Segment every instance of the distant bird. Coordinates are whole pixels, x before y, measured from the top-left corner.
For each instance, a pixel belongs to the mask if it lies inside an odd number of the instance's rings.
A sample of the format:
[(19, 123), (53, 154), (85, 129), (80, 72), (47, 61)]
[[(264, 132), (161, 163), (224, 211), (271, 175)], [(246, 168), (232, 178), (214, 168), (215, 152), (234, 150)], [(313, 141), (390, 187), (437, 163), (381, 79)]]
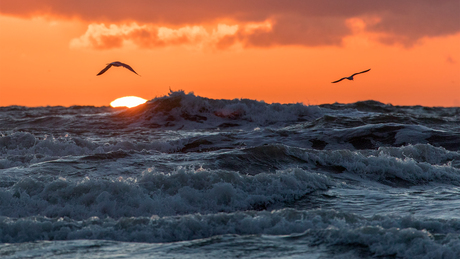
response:
[(352, 75), (348, 77), (344, 77), (336, 81), (335, 81), (331, 83), (336, 83), (341, 81), (345, 79), (352, 80), (353, 80), (353, 77), (358, 74), (365, 73), (371, 70), (369, 69), (364, 71), (356, 73), (355, 73)]
[(133, 72), (138, 75), (130, 66), (121, 62), (117, 61), (116, 62), (108, 63), (106, 67), (97, 74), (97, 76), (101, 75), (106, 72), (109, 68), (113, 66), (117, 67), (122, 66)]

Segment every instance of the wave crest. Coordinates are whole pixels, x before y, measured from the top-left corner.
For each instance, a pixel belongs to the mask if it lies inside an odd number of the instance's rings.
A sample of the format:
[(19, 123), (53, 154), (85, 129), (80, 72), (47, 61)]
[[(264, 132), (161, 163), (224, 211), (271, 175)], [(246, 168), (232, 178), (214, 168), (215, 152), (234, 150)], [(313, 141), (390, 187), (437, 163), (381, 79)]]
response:
[(182, 91), (171, 91), (168, 96), (156, 98), (143, 105), (124, 111), (116, 115), (117, 118), (123, 119), (127, 119), (132, 123), (139, 122), (142, 126), (157, 127), (164, 127), (180, 129), (221, 128), (244, 126), (248, 127), (263, 126), (293, 122), (310, 120), (321, 116), (321, 108), (314, 106), (306, 106), (300, 103), (294, 104), (280, 104), (278, 103), (268, 104), (262, 101), (246, 99), (236, 99), (232, 100), (218, 99), (212, 99), (196, 96), (192, 93), (187, 94)]

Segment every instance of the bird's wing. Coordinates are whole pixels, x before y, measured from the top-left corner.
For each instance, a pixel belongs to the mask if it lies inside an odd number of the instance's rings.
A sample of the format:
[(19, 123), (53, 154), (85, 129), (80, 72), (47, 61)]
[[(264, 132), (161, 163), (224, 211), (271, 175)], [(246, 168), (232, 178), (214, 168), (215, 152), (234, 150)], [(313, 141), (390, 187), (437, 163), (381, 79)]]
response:
[(367, 70), (356, 73), (355, 73), (351, 76), (354, 76), (358, 74), (364, 73), (370, 71), (370, 69)]
[(344, 77), (336, 81), (335, 81), (331, 83), (336, 83), (341, 81), (347, 78), (348, 77)]
[(112, 65), (113, 64), (108, 64), (110, 65), (107, 65), (104, 69), (100, 71), (97, 75), (98, 76), (106, 72)]
[(136, 74), (138, 74), (128, 65), (120, 62), (122, 66), (128, 69)]

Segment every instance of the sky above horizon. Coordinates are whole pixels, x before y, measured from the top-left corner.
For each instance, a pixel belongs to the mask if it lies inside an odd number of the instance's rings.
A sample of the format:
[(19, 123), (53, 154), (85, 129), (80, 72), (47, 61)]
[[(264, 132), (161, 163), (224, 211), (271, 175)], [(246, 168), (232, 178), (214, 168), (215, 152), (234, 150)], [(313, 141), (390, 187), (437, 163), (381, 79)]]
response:
[[(200, 96), (216, 99), (248, 98), (267, 102), (317, 104), (340, 102), (345, 103), (367, 100), (374, 100), (395, 105), (460, 106), (460, 0), (416, 0), (400, 1), (334, 0), (324, 1), (302, 0), (282, 1), (278, 0), (228, 1), (198, 0), (194, 1), (104, 0), (97, 1), (79, 0), (60, 1), (56, 0), (0, 0), (0, 106), (18, 105), (27, 106), (84, 105), (107, 106), (115, 99), (125, 96), (138, 96), (149, 100), (167, 94), (169, 89), (195, 93)], [(130, 64), (140, 77), (124, 68), (113, 67), (101, 76), (95, 76), (108, 62), (119, 61)], [(355, 81), (330, 82), (370, 68), (369, 72), (355, 77)]]

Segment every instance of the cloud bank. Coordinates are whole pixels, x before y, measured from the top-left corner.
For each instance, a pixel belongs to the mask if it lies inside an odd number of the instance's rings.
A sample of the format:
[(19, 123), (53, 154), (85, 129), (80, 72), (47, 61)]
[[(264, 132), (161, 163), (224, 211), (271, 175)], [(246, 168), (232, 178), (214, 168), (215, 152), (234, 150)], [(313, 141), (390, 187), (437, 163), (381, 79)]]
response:
[(313, 46), (340, 45), (344, 37), (352, 35), (353, 31), (347, 22), (351, 19), (361, 20), (363, 30), (380, 35), (379, 40), (385, 44), (402, 44), (409, 47), (424, 37), (439, 37), (460, 33), (460, 2), (456, 0), (411, 0), (401, 1), (391, 0), (383, 1), (351, 0), (347, 1), (339, 0), (320, 1), (312, 0), (253, 0), (249, 1), (237, 0), (224, 0), (220, 1), (206, 0), (187, 1), (183, 0), (160, 1), (150, 0), (101, 0), (97, 1), (81, 0), (21, 0), (1, 0), (0, 5), (0, 14), (21, 17), (46, 16), (58, 19), (79, 19), (89, 24), (85, 34), (71, 42), (71, 47), (90, 47), (98, 49), (118, 48), (129, 42), (143, 48), (151, 48), (170, 45), (188, 44), (202, 46), (211, 45), (218, 48), (225, 48), (237, 44), (254, 47), (267, 47), (279, 45), (292, 45)]

